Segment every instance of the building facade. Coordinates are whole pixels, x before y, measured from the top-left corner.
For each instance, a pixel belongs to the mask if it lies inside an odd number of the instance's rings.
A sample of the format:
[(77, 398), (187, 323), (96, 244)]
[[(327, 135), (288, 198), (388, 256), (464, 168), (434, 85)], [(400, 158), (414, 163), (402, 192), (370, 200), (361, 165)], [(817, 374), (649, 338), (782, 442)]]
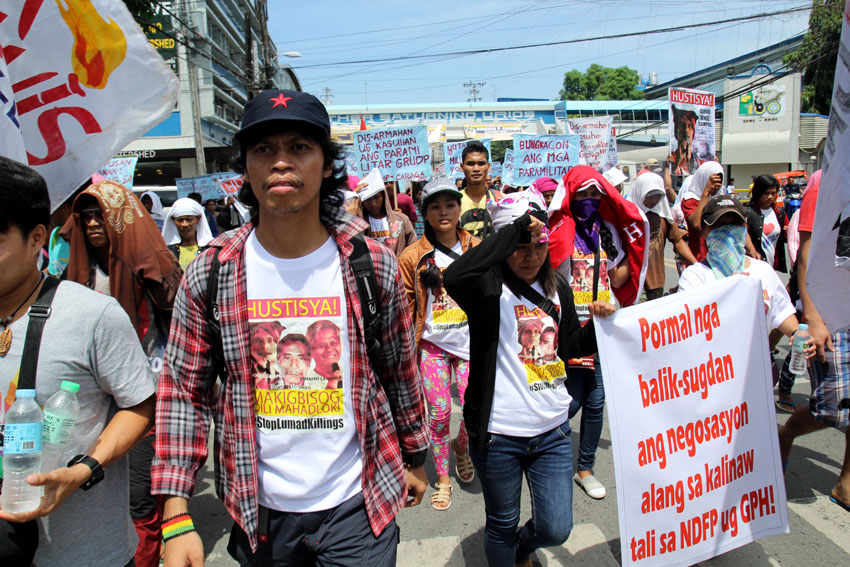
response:
[[(119, 155), (136, 155), (138, 159), (133, 186), (171, 186), (177, 178), (231, 170), (233, 134), (238, 131), (243, 107), (253, 93), (264, 88), (284, 88), (300, 90), (300, 83), (291, 67), (278, 65), (278, 51), (267, 33), (267, 0), (174, 0), (159, 3), (158, 13), (150, 24), (144, 27), (150, 42), (179, 76), (181, 87), (178, 102), (168, 118), (126, 147)], [(196, 145), (203, 145), (203, 166), (196, 161)], [(193, 78), (197, 88), (195, 93), (192, 87)], [(201, 133), (196, 141), (196, 129)]]

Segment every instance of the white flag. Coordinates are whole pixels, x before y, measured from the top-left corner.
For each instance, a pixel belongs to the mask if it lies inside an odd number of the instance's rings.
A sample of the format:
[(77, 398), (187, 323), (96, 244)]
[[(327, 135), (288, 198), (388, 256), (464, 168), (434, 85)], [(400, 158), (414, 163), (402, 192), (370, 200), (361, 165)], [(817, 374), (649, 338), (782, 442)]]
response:
[[(0, 24), (0, 34), (11, 93), (0, 78), (0, 92), (15, 106), (26, 155), (23, 161), (38, 171), (47, 181), (53, 209), (57, 207), (82, 183), (130, 142), (166, 118), (173, 111), (179, 89), (177, 78), (153, 48), (122, 2), (106, 0), (65, 0), (61, 2), (17, 2)], [(22, 158), (7, 142), (8, 123), (3, 123), (0, 153), (16, 159)]]

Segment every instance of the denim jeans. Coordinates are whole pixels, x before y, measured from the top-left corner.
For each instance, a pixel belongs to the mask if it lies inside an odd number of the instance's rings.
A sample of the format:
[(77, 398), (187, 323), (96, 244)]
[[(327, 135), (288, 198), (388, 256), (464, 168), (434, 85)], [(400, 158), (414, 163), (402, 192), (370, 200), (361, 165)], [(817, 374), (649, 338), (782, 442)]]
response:
[[(487, 433), (487, 443), (480, 453), (471, 443), (470, 454), (482, 485), (486, 515), (484, 544), (486, 556), (491, 567), (512, 567), (515, 562), (525, 561), (533, 551), (541, 547), (560, 545), (567, 540), (572, 529), (573, 471), (569, 421), (536, 437), (517, 437)], [(532, 505), (532, 517), (518, 531), (523, 474), (524, 472), (530, 492)]]
[(583, 408), (580, 425), (579, 454), (576, 470), (581, 471), (592, 471), (603, 426), (604, 404), (604, 391), (600, 364), (597, 359), (594, 369), (569, 369), (567, 384), (568, 391), (573, 398), (569, 410), (569, 419), (573, 418), (580, 408)]

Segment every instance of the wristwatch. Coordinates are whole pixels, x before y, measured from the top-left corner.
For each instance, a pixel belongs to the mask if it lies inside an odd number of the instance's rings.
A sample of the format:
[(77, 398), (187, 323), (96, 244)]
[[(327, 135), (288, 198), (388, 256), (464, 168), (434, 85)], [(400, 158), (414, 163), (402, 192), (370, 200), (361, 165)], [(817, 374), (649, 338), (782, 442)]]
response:
[(74, 457), (68, 462), (67, 467), (71, 467), (77, 464), (83, 464), (89, 467), (92, 472), (91, 478), (79, 487), (86, 492), (88, 490), (104, 479), (104, 471), (102, 466), (97, 460), (90, 456), (81, 454)]

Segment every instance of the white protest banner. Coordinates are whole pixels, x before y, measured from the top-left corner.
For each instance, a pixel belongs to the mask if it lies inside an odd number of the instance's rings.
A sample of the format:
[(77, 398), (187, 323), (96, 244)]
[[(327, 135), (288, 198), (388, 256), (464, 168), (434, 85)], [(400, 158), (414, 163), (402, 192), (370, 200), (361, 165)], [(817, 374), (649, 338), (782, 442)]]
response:
[(462, 157), (462, 153), (467, 144), (472, 141), (477, 141), (483, 144), (487, 150), (489, 159), (491, 152), (491, 139), (467, 140), (452, 142), (448, 142), (444, 144), (444, 158), (445, 162), (446, 176), (455, 179), (463, 179), (464, 175), (460, 168)]
[(514, 136), (514, 160), (513, 179), (516, 184), (523, 186), (531, 185), (537, 178), (545, 176), (560, 180), (572, 166), (579, 165), (579, 157), (580, 143), (578, 135), (530, 135), (522, 134)]
[(581, 164), (585, 164), (603, 171), (608, 161), (608, 156), (613, 118), (612, 116), (576, 118), (569, 119), (571, 132), (580, 136), (580, 147), (579, 160)]
[(607, 170), (611, 168), (616, 166), (618, 162), (618, 152), (616, 138), (616, 128), (612, 125), (610, 132), (609, 139), (608, 157), (607, 162), (603, 170)]
[(762, 289), (760, 280), (739, 274), (705, 286), (620, 310), (611, 318), (594, 320), (610, 420), (617, 487), (622, 566), (686, 566), (705, 560), (765, 536), (789, 532), (785, 488), (780, 460)]
[(432, 162), (430, 148), (428, 144), (427, 129), (424, 125), (362, 130), (354, 133), (354, 147), (360, 171), (369, 171), (373, 168), (378, 168), (385, 179), (397, 180), (426, 178), (432, 175)]
[(715, 155), (715, 93), (681, 88), (670, 88), (668, 92), (669, 102), (668, 134), (670, 151), (676, 158), (674, 174), (685, 175), (693, 174), (702, 163), (713, 160)]
[[(0, 22), (0, 44), (3, 48), (9, 81), (14, 85), (14, 92), (2, 91), (2, 98), (13, 100), (26, 152), (26, 162), (44, 177), (49, 189), (52, 207), (57, 207), (101, 166), (130, 142), (170, 115), (174, 108), (179, 88), (178, 80), (148, 40), (123, 3), (109, 0), (67, 0), (63, 2), (4, 2), (5, 17)], [(0, 152), (8, 154), (5, 145)]]
[(123, 185), (128, 189), (132, 191), (135, 167), (138, 159), (137, 156), (126, 156), (111, 159), (108, 163), (96, 172), (107, 180), (114, 181)]
[(847, 181), (850, 177), (850, 103), (850, 68), (850, 1), (845, 6), (839, 50), (841, 55), (837, 61), (828, 131), (824, 153), (824, 163), (810, 248), (809, 267), (807, 271), (807, 288), (828, 329), (833, 333), (850, 326), (850, 304), (847, 300), (847, 291), (850, 287), (850, 185)]
[(502, 165), (502, 185), (513, 185), (514, 181), (513, 175), (514, 169), (514, 150), (509, 148), (505, 150), (505, 153)]

